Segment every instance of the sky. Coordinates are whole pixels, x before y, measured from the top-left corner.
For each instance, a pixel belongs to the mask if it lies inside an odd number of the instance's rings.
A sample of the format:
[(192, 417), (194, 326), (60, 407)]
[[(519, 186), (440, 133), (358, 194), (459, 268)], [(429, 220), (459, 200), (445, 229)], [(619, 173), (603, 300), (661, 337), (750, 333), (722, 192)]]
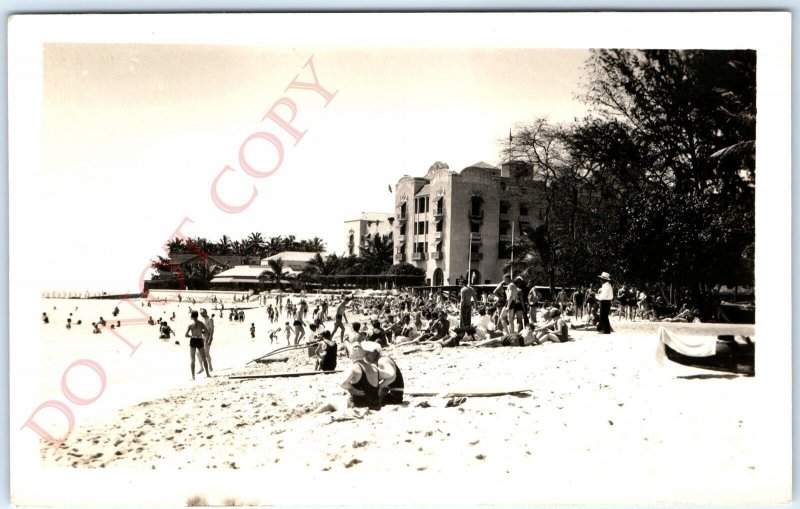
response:
[[(344, 222), (367, 211), (393, 212), (394, 197), (389, 191), (404, 174), (422, 176), (433, 163), (441, 160), (457, 171), (481, 160), (497, 165), (502, 144), (513, 126), (546, 116), (553, 122), (571, 121), (588, 113), (577, 98), (588, 50), (408, 48), (353, 48), (242, 46), (183, 44), (44, 44), (43, 99), (39, 197), (58, 213), (47, 216), (47, 233), (53, 245), (62, 246), (61, 263), (42, 267), (47, 289), (136, 290), (141, 272), (180, 226), (182, 234), (218, 240), (224, 233), (236, 240), (256, 231), (266, 237), (293, 234), (299, 239), (321, 236), (330, 252), (344, 252)], [(266, 115), (272, 106), (279, 117), (291, 119), (288, 97), (297, 109), (292, 125), (303, 134), (299, 141)], [(334, 96), (329, 100), (313, 88), (287, 88), (293, 82), (314, 83), (309, 58), (321, 87)], [(242, 205), (239, 213), (224, 212), (212, 199), (212, 187), (217, 176), (217, 194), (224, 203)], [(93, 271), (99, 258), (114, 257), (114, 270)], [(261, 177), (245, 174), (239, 154), (243, 146), (243, 160), (256, 172), (276, 171)], [(279, 166), (275, 146), (265, 139), (276, 136), (284, 150)]]

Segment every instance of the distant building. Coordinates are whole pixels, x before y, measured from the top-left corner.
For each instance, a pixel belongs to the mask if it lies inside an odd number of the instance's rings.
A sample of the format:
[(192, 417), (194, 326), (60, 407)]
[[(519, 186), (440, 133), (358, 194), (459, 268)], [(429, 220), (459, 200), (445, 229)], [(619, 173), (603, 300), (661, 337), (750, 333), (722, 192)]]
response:
[(344, 222), (344, 227), (346, 251), (345, 254), (359, 256), (367, 236), (377, 234), (389, 236), (392, 235), (392, 226), (394, 222), (394, 218), (392, 214), (375, 212), (363, 212), (360, 218), (347, 221)]
[(516, 179), (531, 168), (523, 163), (504, 164), (502, 169), (483, 162), (476, 163), (458, 172), (451, 171), (446, 164), (437, 161), (423, 177), (404, 176), (397, 183), (395, 195), (395, 218), (393, 231), (396, 263), (409, 262), (425, 270), (428, 284), (435, 286), (455, 284), (469, 272), (472, 284), (495, 283), (502, 277), (503, 268), (511, 262), (512, 237), (519, 234), (521, 228), (534, 227), (542, 223), (544, 212), (543, 185), (522, 186)]
[[(310, 261), (318, 254), (315, 252), (286, 251), (261, 259), (261, 266), (265, 267), (268, 266), (268, 261), (271, 260), (282, 259), (284, 270), (293, 275), (298, 274), (308, 267)], [(327, 256), (321, 253), (320, 253), (323, 259)]]

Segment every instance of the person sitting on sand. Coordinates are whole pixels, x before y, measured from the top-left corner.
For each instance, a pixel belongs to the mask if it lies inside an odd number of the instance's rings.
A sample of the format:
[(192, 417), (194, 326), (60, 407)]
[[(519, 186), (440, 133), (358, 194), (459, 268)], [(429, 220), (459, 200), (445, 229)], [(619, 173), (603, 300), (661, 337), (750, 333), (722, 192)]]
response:
[(202, 365), (208, 377), (210, 377), (209, 369), (204, 350), (204, 337), (208, 332), (204, 324), (198, 319), (199, 315), (197, 311), (192, 311), (191, 316), (191, 321), (184, 336), (190, 339), (190, 350), (191, 362), (190, 366), (193, 380), (195, 379), (195, 355), (199, 357)]
[(42, 322), (45, 324), (49, 324), (49, 318), (46, 312), (43, 312), (42, 315)]
[(446, 311), (440, 311), (437, 319), (432, 322), (429, 328), (429, 331), (422, 335), (419, 339), (421, 341), (438, 341), (447, 338), (449, 334), (450, 323), (448, 319)]
[(314, 370), (329, 371), (333, 371), (336, 369), (337, 361), (337, 352), (338, 346), (332, 338), (332, 333), (326, 330), (321, 333), (321, 340), (317, 345), (315, 354), (317, 358), (317, 365)]
[(372, 410), (380, 410), (380, 403), (379, 386), (380, 378), (378, 369), (364, 359), (365, 353), (359, 343), (359, 348), (353, 350), (355, 355), (352, 365), (346, 372), (341, 385), (350, 395), (343, 398), (333, 398), (316, 409), (317, 413), (340, 411), (350, 407), (361, 408), (368, 408)]
[[(150, 325), (155, 325), (155, 322), (151, 315), (148, 318), (148, 322), (146, 322)], [(105, 325), (104, 322), (103, 325)]]
[(536, 338), (539, 343), (547, 341), (558, 343), (569, 341), (569, 328), (566, 321), (564, 321), (559, 311), (555, 310), (551, 316), (551, 320), (540, 327), (535, 329), (537, 336)]
[(371, 324), (372, 326), (372, 331), (368, 338), (369, 340), (378, 343), (382, 347), (388, 346), (388, 342), (386, 334), (378, 320), (373, 320)]
[(72, 323), (71, 325), (72, 319), (70, 318), (67, 319), (66, 327), (67, 329), (71, 329), (72, 325)]
[(101, 332), (99, 328), (99, 324), (93, 322), (92, 325), (93, 329), (92, 333), (95, 334), (100, 334)]
[(472, 346), (478, 347), (523, 346), (537, 345), (540, 344), (536, 336), (533, 323), (529, 322), (521, 333), (515, 333), (507, 334), (501, 337), (496, 337), (483, 340), (476, 343)]
[(362, 344), (366, 361), (377, 367), (380, 381), (379, 384), (379, 391), (381, 405), (396, 404), (402, 404), (403, 400), (404, 385), (404, 381), (402, 373), (400, 369), (392, 358), (382, 354), (380, 345), (374, 342), (365, 341)]
[(362, 325), (358, 322), (353, 322), (351, 326), (352, 328), (352, 332), (347, 338), (344, 342), (344, 350), (347, 356), (352, 358), (352, 351), (355, 345), (359, 345), (364, 340), (364, 336), (360, 329)]

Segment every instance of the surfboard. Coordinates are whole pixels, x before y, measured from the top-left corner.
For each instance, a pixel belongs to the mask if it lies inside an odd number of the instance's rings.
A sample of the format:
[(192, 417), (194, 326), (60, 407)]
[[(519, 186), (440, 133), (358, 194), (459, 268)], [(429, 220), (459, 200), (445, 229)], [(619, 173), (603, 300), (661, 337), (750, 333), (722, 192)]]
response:
[(506, 395), (515, 395), (532, 392), (534, 390), (526, 387), (514, 386), (502, 387), (498, 386), (486, 387), (446, 387), (438, 390), (434, 389), (405, 388), (403, 391), (406, 396), (431, 396), (454, 397), (486, 397)]
[(276, 378), (284, 378), (308, 376), (324, 374), (340, 373), (344, 370), (335, 370), (331, 371), (319, 371), (297, 372), (287, 372), (253, 375), (230, 375), (228, 379), (235, 379), (242, 380), (253, 379)]

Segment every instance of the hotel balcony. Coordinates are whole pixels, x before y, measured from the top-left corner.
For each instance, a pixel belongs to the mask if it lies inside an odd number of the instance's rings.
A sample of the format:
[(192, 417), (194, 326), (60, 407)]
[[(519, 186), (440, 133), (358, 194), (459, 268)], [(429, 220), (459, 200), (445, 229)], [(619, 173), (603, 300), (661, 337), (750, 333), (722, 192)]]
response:
[(434, 260), (439, 260), (443, 259), (443, 252), (431, 252), (430, 254), (430, 258)]
[(482, 220), (484, 216), (484, 214), (483, 210), (478, 210), (478, 211), (471, 209), (469, 211), (469, 218), (475, 220)]
[(501, 235), (503, 234), (499, 235), (499, 240), (502, 241), (511, 241), (511, 236), (509, 235)]
[(406, 259), (406, 257), (405, 253), (396, 253), (395, 256), (395, 260), (400, 262), (404, 262)]
[(407, 213), (398, 213), (396, 219), (401, 222), (403, 222), (407, 221)]
[(433, 213), (434, 218), (443, 218), (444, 216), (444, 210), (442, 209), (438, 210), (434, 210)]
[(406, 239), (405, 240), (405, 235), (401, 234), (399, 235), (397, 235), (397, 242), (400, 243), (404, 243)]
[(416, 261), (420, 261), (425, 260), (425, 253), (424, 253), (418, 252), (420, 253), (412, 253), (412, 260)]
[(473, 252), (471, 253), (470, 254), (470, 260), (474, 262), (482, 260), (483, 256), (483, 254), (481, 253), (477, 253)]
[(437, 231), (433, 233), (434, 238), (437, 239), (441, 239), (443, 235), (443, 232), (439, 231)]
[(471, 232), (470, 235), (470, 241), (474, 243), (481, 242), (482, 238), (482, 234), (481, 233)]

